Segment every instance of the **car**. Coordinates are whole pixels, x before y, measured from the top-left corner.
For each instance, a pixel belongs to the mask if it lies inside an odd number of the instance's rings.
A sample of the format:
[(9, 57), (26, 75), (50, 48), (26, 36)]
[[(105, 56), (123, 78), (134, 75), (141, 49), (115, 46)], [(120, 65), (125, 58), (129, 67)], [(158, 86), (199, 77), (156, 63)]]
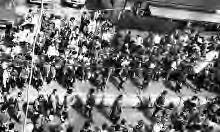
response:
[(0, 19), (0, 27), (1, 29), (5, 29), (13, 26), (14, 22), (10, 20)]
[(79, 8), (84, 6), (86, 4), (86, 0), (63, 0), (64, 3), (72, 6), (73, 7)]
[[(42, 0), (28, 0), (29, 3), (34, 4), (41, 4), (41, 2)], [(43, 2), (44, 4), (48, 4), (53, 2), (53, 0), (43, 0)]]

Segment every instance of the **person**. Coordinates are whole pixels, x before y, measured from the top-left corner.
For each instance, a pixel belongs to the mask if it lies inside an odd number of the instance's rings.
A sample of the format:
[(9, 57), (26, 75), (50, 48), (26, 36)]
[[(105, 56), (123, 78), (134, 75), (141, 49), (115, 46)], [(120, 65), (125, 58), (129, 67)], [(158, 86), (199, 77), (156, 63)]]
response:
[(102, 124), (102, 127), (101, 132), (108, 132), (108, 127), (107, 123), (103, 123), (105, 124)]
[(3, 74), (3, 82), (2, 80), (3, 84), (3, 88), (6, 89), (7, 89), (7, 88), (9, 81), (10, 75), (9, 71), (10, 73), (9, 68), (5, 68), (7, 69), (4, 69)]
[(116, 123), (120, 120), (122, 111), (122, 101), (123, 95), (119, 95), (114, 102), (111, 108), (110, 117), (111, 120), (113, 124), (118, 124)]
[(27, 81), (29, 74), (28, 67), (26, 63), (25, 65), (22, 69), (19, 76), (20, 81), (22, 89), (25, 85), (25, 84)]
[(115, 3), (115, 0), (111, 0), (110, 2), (112, 7), (114, 7)]
[(124, 39), (124, 44), (130, 44), (131, 40), (131, 31), (129, 30)]
[(8, 131), (6, 132), (15, 132), (16, 131), (15, 128), (15, 124), (13, 123), (9, 123), (8, 127)]
[(93, 132), (91, 128), (91, 122), (87, 121), (84, 123), (84, 124), (83, 128), (79, 131), (81, 132)]
[(34, 14), (32, 9), (29, 9), (29, 10), (25, 17), (26, 23), (31, 23), (34, 17)]
[(75, 95), (76, 96), (73, 92), (73, 89), (67, 89), (66, 94), (64, 97), (63, 105), (64, 109), (70, 110), (69, 109), (69, 108), (73, 107), (74, 104), (76, 100), (75, 97), (76, 99)]
[(50, 94), (48, 100), (49, 106), (51, 109), (51, 111), (54, 115), (57, 111), (57, 109), (58, 101), (57, 103), (58, 99), (59, 101), (57, 93), (57, 89), (53, 89), (52, 93)]
[(22, 97), (22, 92), (18, 92), (17, 97), (15, 100), (16, 105), (15, 103), (16, 106), (15, 106), (18, 112), (18, 118), (22, 118), (21, 117), (23, 111), (22, 110), (24, 99)]
[(153, 112), (152, 116), (155, 117), (158, 112), (164, 109), (166, 94), (167, 96), (167, 92), (165, 89), (161, 94), (156, 100), (154, 104), (155, 108), (154, 112)]
[(58, 52), (57, 48), (54, 43), (51, 43), (53, 44), (48, 47), (47, 54), (49, 58), (55, 56), (59, 56), (59, 52)]
[(122, 132), (129, 132), (127, 121), (124, 119), (122, 119), (120, 124), (121, 126), (121, 128)]
[(183, 102), (183, 106), (184, 104), (183, 109), (185, 111), (190, 111), (188, 112), (192, 111), (192, 109), (196, 107), (198, 103), (197, 101), (200, 99), (196, 96), (191, 97), (193, 98), (187, 100)]
[(136, 38), (136, 45), (139, 46), (143, 47), (143, 38), (139, 35), (137, 35)]
[(143, 120), (139, 120), (137, 124), (138, 125), (135, 125), (134, 129), (133, 127), (133, 132), (144, 132), (145, 130), (144, 121)]
[(93, 108), (95, 105), (95, 95), (94, 95), (95, 93), (95, 89), (91, 88), (89, 91), (89, 92), (87, 96), (86, 104), (85, 109), (85, 115), (92, 120), (92, 112)]

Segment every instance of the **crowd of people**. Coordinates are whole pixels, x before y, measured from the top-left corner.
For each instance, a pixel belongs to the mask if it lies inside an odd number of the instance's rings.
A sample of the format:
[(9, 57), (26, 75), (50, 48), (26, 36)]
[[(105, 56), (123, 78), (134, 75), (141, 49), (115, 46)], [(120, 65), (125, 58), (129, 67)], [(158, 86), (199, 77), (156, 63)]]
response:
[[(14, 131), (14, 123), (10, 121), (21, 122), (22, 114), (27, 106), (21, 98), (22, 92), (18, 93), (17, 97), (7, 97), (16, 88), (23, 90), (30, 80), (32, 85), (37, 91), (41, 91), (44, 82), (48, 83), (55, 81), (62, 85), (67, 91), (63, 101), (58, 98), (56, 89), (47, 97), (40, 95), (33, 103), (28, 111), (28, 118), (31, 118), (33, 125), (33, 131), (43, 131), (44, 125), (51, 121), (52, 115), (59, 117), (61, 124), (56, 131), (72, 131), (71, 124), (68, 124), (68, 115), (69, 109), (82, 107), (83, 114), (88, 120), (80, 132), (102, 132), (121, 131), (125, 132), (130, 131), (134, 132), (147, 131), (191, 131), (197, 130), (206, 132), (214, 129), (210, 122), (219, 124), (219, 98), (208, 100), (206, 104), (200, 105), (197, 96), (184, 102), (184, 106), (176, 106), (172, 103), (165, 107), (165, 102), (167, 91), (165, 91), (158, 97), (154, 103), (148, 103), (144, 102), (140, 96), (140, 104), (136, 107), (142, 111), (153, 110), (151, 117), (153, 124), (147, 125), (141, 120), (135, 125), (128, 124), (126, 120), (121, 118), (122, 109), (121, 102), (123, 95), (118, 96), (110, 109), (109, 118), (112, 122), (111, 127), (104, 123), (102, 128), (94, 127), (98, 130), (92, 129), (92, 125), (93, 117), (92, 112), (94, 107), (96, 107), (95, 95), (96, 91), (105, 91), (106, 85), (113, 78), (118, 81), (115, 85), (119, 91), (126, 91), (124, 84), (128, 79), (136, 83), (138, 79), (137, 88), (140, 92), (148, 87), (151, 81), (163, 81), (166, 87), (178, 93), (185, 86), (196, 92), (203, 88), (209, 91), (214, 91), (219, 89), (218, 69), (219, 65), (217, 61), (210, 62), (209, 66), (197, 74), (193, 70), (194, 66), (199, 62), (205, 60), (207, 53), (214, 51), (218, 51), (219, 36), (213, 37), (201, 37), (197, 30), (189, 27), (182, 29), (177, 29), (173, 32), (167, 34), (148, 32), (148, 36), (143, 36), (139, 35), (133, 36), (132, 31), (128, 31), (124, 36), (118, 32), (116, 27), (110, 19), (106, 18), (103, 12), (98, 11), (92, 13), (84, 11), (79, 19), (74, 17), (68, 18), (44, 13), (40, 27), (40, 32), (36, 35), (36, 25), (30, 24), (34, 19), (35, 15), (34, 11), (30, 10), (24, 19), (24, 24), (12, 29), (9, 33), (5, 35), (8, 44), (1, 46), (2, 53), (5, 59), (2, 59), (1, 80), (2, 89), (1, 90), (3, 103), (1, 109), (1, 113), (5, 118), (9, 114), (10, 123), (5, 127), (5, 121), (1, 121), (1, 127), (0, 131)], [(83, 82), (88, 81), (96, 88), (89, 91), (86, 102), (80, 106), (75, 106), (79, 96), (73, 94), (75, 80)], [(32, 49), (34, 45), (34, 52), (35, 56), (32, 56)], [(31, 60), (34, 60), (34, 66), (31, 67)], [(31, 69), (34, 74), (30, 74)]]

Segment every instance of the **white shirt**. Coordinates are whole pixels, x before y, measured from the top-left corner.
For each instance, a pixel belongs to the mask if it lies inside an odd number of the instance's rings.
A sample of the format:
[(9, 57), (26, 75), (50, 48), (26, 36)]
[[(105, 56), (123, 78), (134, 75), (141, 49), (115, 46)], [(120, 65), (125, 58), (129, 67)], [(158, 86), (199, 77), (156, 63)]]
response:
[(22, 48), (21, 47), (17, 45), (18, 46), (13, 47), (12, 50), (12, 54), (14, 55), (18, 55), (16, 54), (22, 53)]
[(161, 37), (159, 35), (155, 35), (154, 38), (154, 42), (155, 44), (159, 44), (161, 40)]
[(57, 19), (53, 20), (53, 21), (55, 25), (55, 28), (60, 29), (61, 25), (61, 21), (58, 19)]
[(79, 39), (73, 39), (70, 44), (69, 47), (69, 48), (73, 48), (78, 47)]
[(153, 132), (160, 132), (162, 130), (163, 126), (161, 123), (156, 123), (153, 127)]
[(90, 24), (88, 26), (88, 31), (94, 33), (96, 29), (96, 21), (90, 21)]
[(26, 30), (22, 31), (21, 31), (17, 34), (18, 36), (18, 41), (21, 42), (26, 42), (27, 38), (27, 35), (28, 31)]
[(59, 56), (59, 53), (55, 46), (52, 46), (52, 45), (48, 47), (47, 55), (50, 56)]
[(130, 63), (130, 61), (126, 60), (124, 60), (121, 64), (121, 66), (128, 66)]
[(3, 75), (3, 77), (5, 80), (9, 78), (10, 76), (9, 72), (6, 70), (4, 70)]
[(137, 45), (142, 45), (143, 43), (143, 38), (141, 37), (137, 37), (136, 42)]
[(86, 53), (87, 51), (87, 49), (84, 45), (82, 48), (82, 53)]
[(112, 36), (111, 33), (107, 32), (105, 33), (103, 33), (102, 38), (104, 40), (110, 42), (111, 36)]

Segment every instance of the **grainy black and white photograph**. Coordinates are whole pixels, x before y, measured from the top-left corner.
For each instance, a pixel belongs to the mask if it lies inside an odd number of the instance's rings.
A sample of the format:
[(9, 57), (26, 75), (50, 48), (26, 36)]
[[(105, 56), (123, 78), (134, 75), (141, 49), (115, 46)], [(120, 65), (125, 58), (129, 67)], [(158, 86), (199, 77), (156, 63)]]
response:
[(0, 0), (0, 132), (220, 132), (220, 0)]

